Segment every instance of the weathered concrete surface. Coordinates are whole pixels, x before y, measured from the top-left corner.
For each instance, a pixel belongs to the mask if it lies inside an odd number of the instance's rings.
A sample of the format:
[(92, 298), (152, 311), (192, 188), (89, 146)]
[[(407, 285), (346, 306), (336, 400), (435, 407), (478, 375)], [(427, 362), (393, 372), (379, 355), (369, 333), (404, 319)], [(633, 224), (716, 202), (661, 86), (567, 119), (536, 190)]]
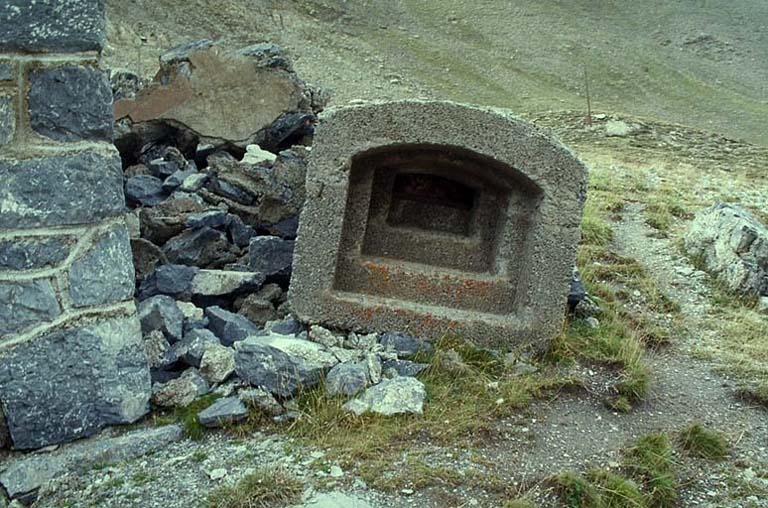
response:
[(5, 351), (0, 356), (0, 390), (2, 406), (14, 447), (18, 449), (30, 449), (91, 435), (106, 425), (128, 423), (135, 421), (147, 412), (150, 393), (150, 381), (146, 357), (142, 348), (139, 324), (134, 316), (113, 318), (55, 331)]
[(341, 108), (322, 115), (307, 169), (307, 200), (301, 216), (294, 259), (290, 298), (293, 311), (303, 320), (345, 329), (386, 331), (399, 330), (434, 339), (449, 331), (486, 345), (543, 347), (561, 328), (586, 189), (586, 168), (566, 148), (534, 127), (501, 111), (486, 110), (445, 102), (406, 101)]
[(284, 113), (310, 110), (311, 99), (303, 84), (294, 73), (285, 70), (257, 65), (250, 56), (223, 53), (216, 47), (203, 46), (175, 53), (173, 58), (168, 58), (153, 84), (140, 92), (135, 98), (117, 101), (114, 106), (116, 119), (127, 117), (134, 123), (162, 119), (180, 123), (191, 129), (205, 139), (229, 141), (246, 145), (258, 133), (263, 131)]
[(762, 223), (750, 212), (737, 204), (717, 203), (712, 206), (697, 213), (684, 238), (684, 248), (688, 254), (702, 263), (703, 268), (721, 280), (730, 290), (753, 296), (768, 295), (768, 227)]

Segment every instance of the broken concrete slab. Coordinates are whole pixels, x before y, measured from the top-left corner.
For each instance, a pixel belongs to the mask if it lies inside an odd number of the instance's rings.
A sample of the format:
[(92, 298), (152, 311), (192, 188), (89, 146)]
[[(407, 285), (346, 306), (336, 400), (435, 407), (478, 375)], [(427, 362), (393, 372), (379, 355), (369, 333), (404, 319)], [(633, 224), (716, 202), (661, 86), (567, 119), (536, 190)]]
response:
[(132, 99), (122, 99), (114, 102), (115, 119), (128, 118), (133, 124), (161, 120), (182, 125), (196, 133), (203, 142), (210, 142), (215, 145), (226, 141), (243, 147), (263, 140), (268, 127), (284, 114), (298, 111), (311, 112), (311, 94), (295, 73), (283, 67), (258, 66), (260, 55), (245, 53), (226, 53), (218, 47), (207, 42), (203, 44), (192, 44), (167, 55), (155, 80)]

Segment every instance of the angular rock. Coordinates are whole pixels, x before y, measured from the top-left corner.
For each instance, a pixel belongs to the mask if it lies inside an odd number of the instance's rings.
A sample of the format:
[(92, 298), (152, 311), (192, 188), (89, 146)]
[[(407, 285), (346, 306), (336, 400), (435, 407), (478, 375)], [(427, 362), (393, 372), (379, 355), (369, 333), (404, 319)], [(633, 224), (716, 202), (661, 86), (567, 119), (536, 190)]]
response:
[(632, 126), (623, 121), (617, 120), (609, 120), (605, 125), (605, 137), (625, 137), (632, 133), (634, 129)]
[(70, 0), (56, 4), (56, 10), (52, 11), (51, 4), (42, 2), (14, 1), (0, 3), (0, 18), (3, 22), (3, 28), (0, 32), (0, 52), (63, 52), (100, 51), (106, 42), (105, 0)]
[(179, 190), (186, 192), (195, 192), (202, 188), (206, 184), (210, 177), (210, 175), (206, 173), (196, 173), (186, 177), (182, 183), (179, 187)]
[(38, 323), (50, 321), (59, 316), (61, 312), (54, 288), (50, 280), (44, 279), (34, 281), (0, 282), (0, 336), (6, 335), (17, 332)]
[(261, 286), (264, 281), (264, 277), (261, 273), (217, 270), (200, 270), (194, 277), (192, 281), (192, 294), (200, 296), (211, 296), (234, 295), (250, 292), (257, 291)]
[(0, 483), (12, 498), (36, 491), (55, 478), (68, 472), (83, 473), (100, 464), (115, 464), (149, 454), (183, 438), (183, 430), (177, 425), (166, 426), (134, 430), (116, 437), (101, 437), (77, 442), (48, 453), (26, 455), (8, 462), (0, 474)]
[(252, 227), (247, 225), (236, 215), (232, 215), (228, 229), (232, 243), (242, 248), (249, 246), (251, 238), (256, 237), (258, 232)]
[(210, 48), (215, 44), (211, 39), (203, 39), (201, 40), (188, 42), (177, 46), (168, 51), (160, 56), (160, 63), (167, 65), (178, 63), (189, 59), (189, 56), (194, 52)]
[(343, 345), (344, 338), (334, 334), (330, 331), (318, 325), (311, 325), (309, 332), (309, 339), (313, 341), (328, 347), (338, 347)]
[(226, 211), (220, 210), (208, 210), (208, 211), (191, 214), (186, 218), (186, 227), (197, 229), (199, 228), (206, 227), (215, 229), (226, 228), (230, 221), (230, 216)]
[(181, 339), (183, 334), (183, 328), (184, 316), (173, 298), (163, 295), (157, 295), (140, 302), (139, 307), (139, 317), (141, 324), (142, 333), (146, 335), (155, 330), (161, 331), (169, 342), (173, 343)]
[(257, 144), (251, 144), (246, 146), (246, 152), (242, 160), (243, 163), (254, 165), (258, 165), (264, 163), (272, 163), (276, 160), (277, 156), (272, 153), (261, 149)]
[(141, 283), (139, 290), (139, 299), (144, 300), (156, 295), (166, 295), (180, 299), (189, 298), (191, 294), (192, 281), (200, 268), (183, 265), (172, 264), (168, 264), (157, 267), (154, 272)]
[(388, 351), (392, 351), (402, 358), (408, 358), (422, 352), (429, 353), (434, 349), (431, 344), (421, 339), (416, 338), (401, 332), (386, 332), (379, 335), (379, 343)]
[(423, 402), (426, 396), (426, 391), (423, 383), (412, 377), (396, 377), (382, 381), (377, 385), (367, 389), (361, 397), (348, 401), (343, 407), (348, 411), (361, 415), (368, 412), (372, 412), (388, 416), (407, 413), (421, 414), (423, 410)]
[(188, 365), (195, 367), (199, 367), (206, 348), (209, 344), (216, 345), (220, 344), (219, 339), (210, 330), (204, 329), (193, 329), (186, 332), (182, 340), (174, 344), (173, 347), (179, 357)]
[(177, 189), (181, 187), (187, 179), (197, 174), (197, 171), (194, 169), (188, 169), (186, 170), (178, 170), (173, 173), (164, 180), (162, 186), (163, 190), (170, 193)]
[(319, 344), (305, 339), (289, 336), (285, 336), (274, 333), (264, 335), (260, 336), (250, 337), (251, 342), (259, 343), (282, 351), (298, 361), (299, 360), (304, 363), (307, 367), (314, 369), (328, 369), (340, 362), (334, 352)]
[(277, 277), (284, 279), (290, 276), (293, 256), (293, 251), (295, 242), (292, 240), (287, 240), (274, 236), (259, 236), (251, 239), (249, 246), (249, 265), (252, 270), (264, 274), (268, 279)]
[(31, 341), (20, 344), (0, 355), (0, 388), (7, 423), (15, 449), (30, 449), (63, 442), (91, 435), (105, 426), (133, 422), (146, 413), (150, 394), (150, 380), (147, 362), (142, 346), (139, 324), (135, 317), (115, 317), (70, 328), (53, 331)]
[(220, 427), (225, 425), (244, 420), (248, 414), (247, 409), (241, 400), (237, 397), (226, 397), (217, 400), (210, 406), (198, 414), (198, 420), (201, 425), (210, 428)]
[(397, 376), (414, 377), (428, 368), (430, 364), (412, 362), (407, 360), (385, 360), (382, 364), (382, 370), (385, 375), (394, 372)]
[(120, 159), (117, 154), (106, 156), (86, 151), (64, 155), (57, 155), (27, 159), (17, 161), (4, 159), (0, 161), (0, 228), (10, 229), (92, 223), (124, 213), (123, 180)]
[(179, 361), (179, 357), (175, 349), (173, 349), (163, 333), (158, 330), (154, 330), (143, 337), (143, 341), (144, 349), (150, 369), (169, 369)]
[(180, 377), (173, 379), (161, 384), (155, 384), (152, 389), (152, 402), (157, 405), (163, 407), (185, 407), (192, 403), (196, 398), (208, 393), (209, 386), (205, 379), (200, 375), (196, 369), (190, 368), (185, 371)]
[(277, 312), (270, 301), (260, 298), (258, 294), (251, 294), (242, 301), (237, 313), (244, 316), (254, 323), (260, 326), (264, 326), (269, 321), (277, 319)]
[(308, 366), (300, 359), (292, 357), (280, 350), (257, 341), (258, 338), (250, 338), (235, 344), (235, 352), (236, 371), (238, 376), (253, 386), (260, 387), (280, 397), (293, 397), (300, 388), (316, 386), (321, 377), (322, 369)]
[(751, 213), (739, 205), (719, 202), (714, 205), (697, 213), (684, 238), (684, 249), (690, 257), (701, 262), (706, 270), (718, 278), (732, 291), (755, 296), (768, 295), (768, 228)]
[(291, 71), (292, 67), (290, 62), (284, 55), (283, 51), (278, 45), (271, 43), (259, 43), (237, 50), (238, 55), (250, 57), (258, 66), (276, 68), (281, 68), (287, 71)]
[(161, 248), (147, 240), (140, 238), (131, 238), (130, 243), (131, 249), (136, 281), (140, 283), (153, 273), (158, 265), (167, 264), (167, 258)]
[(255, 388), (249, 388), (239, 391), (238, 396), (245, 405), (252, 408), (256, 408), (268, 416), (278, 416), (285, 413), (285, 409), (275, 398), (271, 393), (263, 389), (257, 387)]
[(91, 249), (74, 261), (69, 271), (69, 294), (73, 307), (81, 307), (119, 302), (132, 298), (135, 288), (135, 274), (132, 261), (132, 254), (128, 231), (124, 225), (120, 225), (101, 235)]
[(314, 130), (314, 125), (316, 118), (314, 114), (305, 112), (291, 112), (281, 116), (272, 123), (267, 130), (264, 136), (264, 140), (261, 144), (265, 149), (278, 152), (292, 146), (292, 145), (301, 143), (306, 136), (312, 137)]
[(173, 197), (153, 208), (142, 208), (139, 213), (141, 236), (157, 245), (162, 245), (171, 238), (181, 233), (186, 227), (187, 217), (191, 214), (202, 212), (205, 207), (194, 199)]
[(31, 128), (39, 134), (57, 141), (111, 140), (113, 120), (111, 86), (105, 73), (91, 67), (75, 66), (40, 68), (29, 73), (30, 88), (28, 96), (28, 107)]
[(304, 325), (297, 320), (293, 316), (289, 316), (284, 319), (270, 324), (268, 323), (265, 330), (271, 332), (278, 334), (285, 335), (296, 335), (304, 331)]
[(205, 267), (215, 264), (221, 265), (234, 260), (230, 245), (222, 232), (210, 228), (204, 227), (199, 229), (187, 230), (167, 242), (163, 249), (170, 262), (178, 264), (183, 264), (193, 266)]
[(154, 206), (160, 204), (168, 198), (168, 194), (163, 188), (163, 181), (155, 176), (149, 175), (136, 175), (127, 179), (125, 186), (125, 196), (129, 203), (134, 205), (149, 206)]
[(199, 321), (204, 319), (204, 312), (202, 308), (198, 307), (192, 303), (187, 302), (177, 301), (177, 305), (182, 312), (185, 318), (185, 322), (194, 321)]
[(223, 345), (229, 346), (250, 336), (258, 335), (262, 333), (256, 325), (244, 317), (240, 315), (224, 310), (217, 306), (213, 306), (205, 309), (205, 315), (209, 320), (209, 328), (220, 340)]
[(326, 376), (325, 381), (325, 388), (328, 394), (332, 396), (341, 394), (348, 396), (354, 395), (366, 388), (369, 384), (368, 368), (365, 364), (357, 362), (343, 362), (333, 367)]
[(220, 383), (226, 380), (235, 370), (234, 350), (219, 344), (206, 344), (203, 355), (200, 362), (200, 374), (210, 383)]

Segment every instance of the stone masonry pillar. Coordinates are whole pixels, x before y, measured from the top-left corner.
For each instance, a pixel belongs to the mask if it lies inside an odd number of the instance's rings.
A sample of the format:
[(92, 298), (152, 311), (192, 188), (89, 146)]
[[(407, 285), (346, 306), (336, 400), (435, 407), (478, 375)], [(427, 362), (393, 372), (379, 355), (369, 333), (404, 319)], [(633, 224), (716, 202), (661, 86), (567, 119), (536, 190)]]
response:
[(146, 413), (150, 391), (150, 379), (134, 302), (134, 276), (128, 232), (123, 217), (125, 210), (120, 159), (112, 143), (112, 96), (109, 82), (99, 67), (99, 56), (105, 42), (105, 0), (1, 0), (0, 5), (0, 405), (5, 426), (5, 445), (20, 449), (32, 449), (93, 434), (106, 425), (133, 422)]

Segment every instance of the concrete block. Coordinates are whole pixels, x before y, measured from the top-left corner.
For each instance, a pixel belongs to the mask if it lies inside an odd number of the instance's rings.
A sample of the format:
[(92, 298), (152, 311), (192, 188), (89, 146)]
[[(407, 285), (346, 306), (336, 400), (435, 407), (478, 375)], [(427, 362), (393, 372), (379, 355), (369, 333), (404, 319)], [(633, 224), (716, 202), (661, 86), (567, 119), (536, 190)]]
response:
[(322, 116), (307, 170), (307, 201), (302, 212), (293, 263), (290, 297), (292, 309), (301, 320), (339, 328), (367, 331), (403, 331), (434, 340), (450, 332), (487, 346), (524, 346), (542, 348), (560, 331), (586, 194), (586, 168), (570, 151), (535, 127), (502, 111), (482, 109), (446, 102), (403, 101), (351, 107), (329, 111)]

